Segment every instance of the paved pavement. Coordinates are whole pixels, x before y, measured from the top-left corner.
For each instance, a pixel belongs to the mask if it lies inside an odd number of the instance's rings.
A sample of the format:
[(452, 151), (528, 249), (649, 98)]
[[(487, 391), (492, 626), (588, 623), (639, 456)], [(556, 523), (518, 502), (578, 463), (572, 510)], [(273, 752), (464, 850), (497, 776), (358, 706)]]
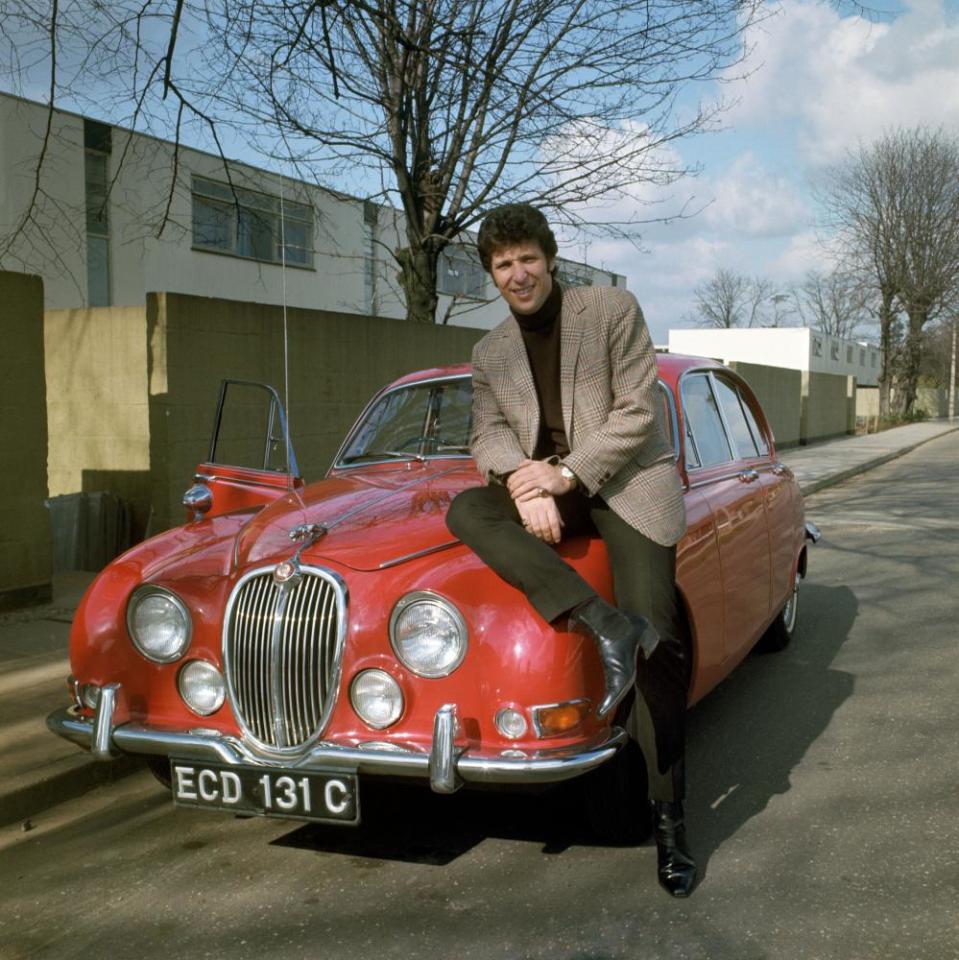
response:
[[(53, 805), (82, 794), (93, 787), (139, 769), (140, 762), (130, 757), (107, 763), (95, 762), (86, 752), (46, 731), (45, 716), (67, 702), (65, 679), (70, 670), (67, 655), (69, 623), (83, 593), (95, 574), (77, 572), (55, 576), (52, 603), (0, 615), (0, 825), (21, 821), (24, 829), (30, 829), (30, 818)], [(932, 439), (959, 428), (959, 421), (940, 420), (905, 426), (866, 437), (850, 437), (783, 452), (780, 458), (796, 475), (804, 494), (809, 494), (885, 463)]]

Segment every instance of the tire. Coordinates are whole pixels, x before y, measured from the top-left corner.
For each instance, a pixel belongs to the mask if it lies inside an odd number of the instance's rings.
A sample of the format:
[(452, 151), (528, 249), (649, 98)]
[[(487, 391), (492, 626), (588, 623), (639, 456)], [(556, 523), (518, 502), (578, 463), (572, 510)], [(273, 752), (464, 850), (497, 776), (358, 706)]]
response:
[(643, 754), (636, 743), (629, 741), (613, 758), (580, 780), (582, 808), (593, 837), (604, 843), (618, 845), (636, 845), (647, 839), (652, 831), (651, 811), (648, 799), (648, 778)]
[(148, 768), (158, 782), (168, 791), (171, 789), (172, 782), (170, 772), (170, 762), (168, 757), (151, 755), (143, 757)]
[(795, 574), (793, 590), (780, 612), (759, 641), (758, 648), (761, 652), (778, 652), (784, 650), (790, 643), (794, 634), (798, 620), (799, 589), (802, 578), (798, 570)]

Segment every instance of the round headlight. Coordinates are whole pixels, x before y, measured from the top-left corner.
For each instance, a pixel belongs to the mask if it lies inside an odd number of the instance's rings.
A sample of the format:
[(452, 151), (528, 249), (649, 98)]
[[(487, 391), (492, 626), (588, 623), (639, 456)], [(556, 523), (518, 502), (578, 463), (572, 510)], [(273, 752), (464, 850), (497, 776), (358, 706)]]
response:
[(403, 712), (403, 697), (398, 683), (386, 672), (376, 669), (369, 669), (358, 674), (351, 683), (350, 696), (351, 702), (356, 713), (368, 725), (377, 729), (388, 727), (397, 721)]
[(165, 663), (174, 661), (183, 656), (189, 646), (192, 630), (191, 618), (185, 604), (171, 591), (150, 585), (139, 588), (132, 595), (127, 608), (127, 625), (133, 643), (144, 656), (156, 662)]
[(408, 669), (422, 677), (437, 678), (449, 675), (460, 665), (467, 651), (467, 632), (465, 623), (459, 611), (448, 601), (432, 593), (416, 592), (403, 597), (394, 608), (390, 622), (390, 639), (397, 657)]
[(181, 670), (178, 677), (178, 685), (181, 696), (191, 710), (201, 716), (207, 716), (217, 711), (223, 704), (225, 697), (225, 685), (223, 677), (217, 668), (205, 661), (195, 660), (186, 664)]

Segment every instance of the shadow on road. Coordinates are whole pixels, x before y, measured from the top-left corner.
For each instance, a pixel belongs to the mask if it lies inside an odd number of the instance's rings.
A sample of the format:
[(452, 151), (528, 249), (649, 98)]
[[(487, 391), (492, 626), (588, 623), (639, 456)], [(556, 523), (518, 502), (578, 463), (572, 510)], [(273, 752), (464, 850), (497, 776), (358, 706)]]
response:
[[(853, 677), (830, 666), (855, 620), (858, 604), (850, 589), (806, 584), (802, 595), (803, 619), (792, 646), (780, 654), (749, 657), (730, 678), (693, 710), (689, 719), (689, 822), (694, 849), (703, 867), (722, 842), (765, 808), (771, 797), (789, 790), (791, 771), (827, 725), (836, 708), (852, 693)], [(360, 791), (363, 824), (355, 830), (313, 824), (300, 827), (273, 842), (278, 845), (365, 858), (444, 866), (489, 837), (539, 843), (546, 853), (560, 854), (573, 845), (602, 846), (590, 837), (572, 784), (540, 794), (462, 791), (451, 797), (435, 795), (423, 787), (362, 780)]]
[(848, 636), (858, 612), (858, 601), (848, 586), (830, 587), (807, 583), (802, 589), (800, 625), (790, 647), (778, 654), (751, 655), (722, 685), (695, 708), (689, 719), (688, 757), (689, 783), (688, 817), (703, 874), (711, 854), (748, 821), (765, 809), (770, 799), (791, 789), (790, 774), (828, 725), (834, 713), (853, 694), (854, 676), (831, 666)]

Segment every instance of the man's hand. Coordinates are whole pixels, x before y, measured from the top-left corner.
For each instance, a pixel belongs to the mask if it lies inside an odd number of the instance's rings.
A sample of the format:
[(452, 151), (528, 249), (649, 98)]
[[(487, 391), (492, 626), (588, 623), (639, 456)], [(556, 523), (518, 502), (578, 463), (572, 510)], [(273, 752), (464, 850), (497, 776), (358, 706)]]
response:
[(561, 539), (563, 522), (554, 498), (549, 495), (542, 497), (538, 495), (529, 499), (516, 501), (516, 506), (525, 529), (546, 543), (555, 544), (559, 543)]
[(513, 500), (519, 502), (548, 496), (557, 496), (570, 492), (574, 483), (563, 476), (559, 467), (543, 461), (524, 460), (516, 470), (507, 478), (507, 488)]

